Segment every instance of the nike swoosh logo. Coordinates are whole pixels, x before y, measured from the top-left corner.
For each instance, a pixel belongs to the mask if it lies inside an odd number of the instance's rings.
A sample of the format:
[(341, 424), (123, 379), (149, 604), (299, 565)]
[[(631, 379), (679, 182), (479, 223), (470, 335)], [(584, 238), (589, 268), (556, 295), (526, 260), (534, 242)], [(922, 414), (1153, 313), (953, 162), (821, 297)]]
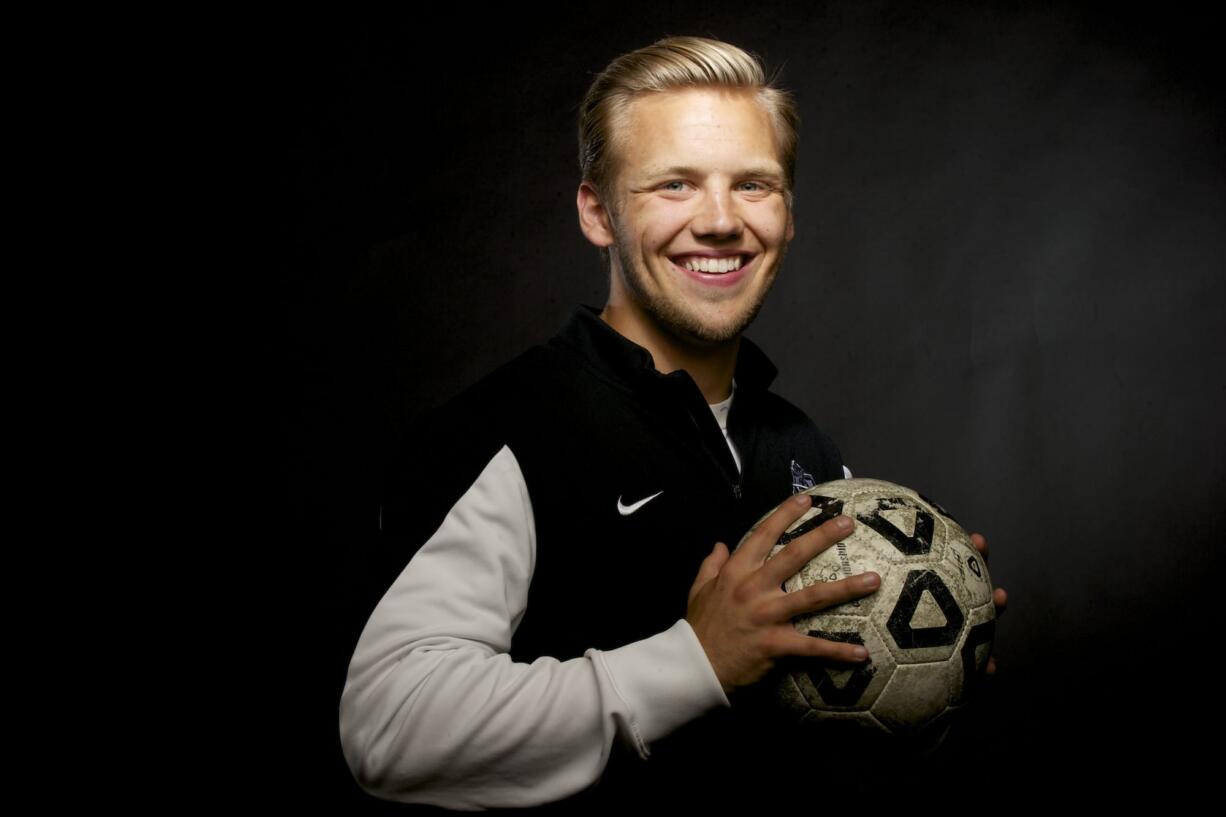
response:
[(638, 510), (653, 499), (662, 494), (662, 490), (628, 506), (623, 504), (621, 497), (619, 496), (617, 505), (619, 514), (623, 516), (629, 516)]

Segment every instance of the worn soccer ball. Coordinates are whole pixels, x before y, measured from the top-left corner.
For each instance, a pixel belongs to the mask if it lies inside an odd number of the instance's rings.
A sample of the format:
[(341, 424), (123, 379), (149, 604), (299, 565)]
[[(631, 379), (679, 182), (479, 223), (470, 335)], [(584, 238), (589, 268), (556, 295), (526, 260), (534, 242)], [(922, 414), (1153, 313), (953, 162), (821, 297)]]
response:
[(793, 620), (799, 633), (866, 646), (870, 659), (858, 665), (811, 658), (785, 658), (772, 677), (774, 702), (800, 728), (844, 729), (846, 734), (891, 736), (932, 748), (942, 740), (956, 712), (972, 700), (989, 658), (995, 622), (992, 585), (986, 564), (966, 533), (943, 508), (908, 488), (880, 480), (846, 478), (807, 488), (814, 506), (790, 527), (771, 551), (772, 556), (790, 541), (839, 514), (851, 515), (856, 521), (854, 532), (813, 559), (783, 585), (787, 592), (869, 571), (878, 573), (882, 581), (874, 594)]

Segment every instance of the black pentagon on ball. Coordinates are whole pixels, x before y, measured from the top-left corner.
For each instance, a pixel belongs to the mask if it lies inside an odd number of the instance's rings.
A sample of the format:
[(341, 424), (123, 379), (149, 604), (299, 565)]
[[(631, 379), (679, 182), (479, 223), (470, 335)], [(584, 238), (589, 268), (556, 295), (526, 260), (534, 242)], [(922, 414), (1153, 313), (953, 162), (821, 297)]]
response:
[[(914, 570), (909, 572), (895, 607), (888, 620), (887, 627), (896, 644), (903, 649), (946, 646), (956, 643), (965, 620), (964, 615), (953, 595), (936, 572), (929, 570)], [(939, 627), (913, 628), (910, 623), (926, 590), (934, 599), (946, 620), (945, 624)]]

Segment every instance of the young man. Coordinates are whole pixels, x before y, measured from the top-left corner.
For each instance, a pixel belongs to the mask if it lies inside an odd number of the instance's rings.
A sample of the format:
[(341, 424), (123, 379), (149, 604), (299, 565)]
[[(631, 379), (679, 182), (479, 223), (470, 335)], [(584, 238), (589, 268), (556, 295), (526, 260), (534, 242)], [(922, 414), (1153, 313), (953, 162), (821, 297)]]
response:
[(837, 448), (802, 412), (768, 390), (776, 369), (743, 334), (768, 293), (793, 234), (791, 199), (797, 116), (787, 95), (768, 87), (758, 61), (731, 44), (696, 38), (671, 38), (617, 59), (595, 80), (581, 108), (580, 151), (583, 179), (576, 199), (581, 229), (593, 244), (608, 251), (611, 291), (603, 311), (581, 307), (561, 334), (496, 371), (430, 418), (395, 470), (383, 516), (383, 570), (371, 586), (380, 597), (354, 651), (341, 704), (341, 735), (349, 767), (366, 790), (387, 799), (465, 809), (584, 802), (606, 805), (674, 787), (691, 803), (706, 775), (763, 758), (760, 749), (737, 746), (758, 733), (732, 717), (736, 702), (785, 655), (820, 656), (855, 664), (864, 658), (861, 648), (797, 634), (791, 618), (873, 592), (878, 578), (871, 573), (788, 595), (782, 581), (850, 531), (850, 518), (833, 519), (765, 561), (776, 538), (809, 504), (787, 502), (733, 555), (728, 552), (753, 522), (799, 488), (846, 475)]

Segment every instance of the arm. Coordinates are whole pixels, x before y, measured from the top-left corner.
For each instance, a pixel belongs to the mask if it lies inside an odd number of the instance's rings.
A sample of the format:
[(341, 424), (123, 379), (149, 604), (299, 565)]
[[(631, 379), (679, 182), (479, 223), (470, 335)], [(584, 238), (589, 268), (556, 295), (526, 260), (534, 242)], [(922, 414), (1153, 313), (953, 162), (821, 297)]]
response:
[(501, 449), (389, 589), (368, 620), (352, 658), (340, 707), (340, 728), (345, 757), (356, 779), (368, 791), (383, 798), (463, 809), (537, 805), (582, 791), (601, 776), (618, 737), (645, 759), (651, 743), (708, 710), (729, 704), (699, 642), (685, 619), (655, 636), (606, 652), (590, 649), (582, 657), (564, 661), (544, 657), (530, 664), (514, 663), (507, 654), (515, 629), (524, 614), (536, 555), (532, 509), (519, 467), (510, 448)]

